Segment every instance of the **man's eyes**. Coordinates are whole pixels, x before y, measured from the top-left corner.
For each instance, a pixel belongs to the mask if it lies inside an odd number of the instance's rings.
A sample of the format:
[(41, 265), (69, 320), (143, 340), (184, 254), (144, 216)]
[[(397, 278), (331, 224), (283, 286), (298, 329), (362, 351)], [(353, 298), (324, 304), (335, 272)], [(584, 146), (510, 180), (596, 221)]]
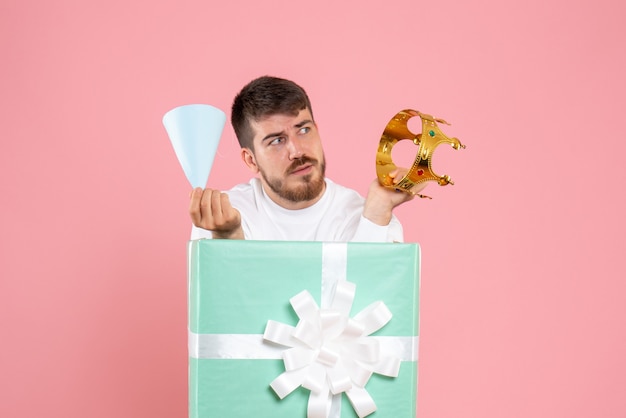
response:
[(277, 145), (282, 143), (286, 140), (285, 139), (284, 137), (277, 137), (273, 139), (269, 142), (269, 145)]
[[(269, 146), (273, 145), (277, 145), (281, 144), (285, 142), (287, 138), (284, 136), (278, 136), (280, 137), (275, 137), (267, 141), (267, 143)], [(300, 128), (297, 130), (298, 135), (304, 135), (308, 134), (311, 130), (311, 126), (304, 126)]]

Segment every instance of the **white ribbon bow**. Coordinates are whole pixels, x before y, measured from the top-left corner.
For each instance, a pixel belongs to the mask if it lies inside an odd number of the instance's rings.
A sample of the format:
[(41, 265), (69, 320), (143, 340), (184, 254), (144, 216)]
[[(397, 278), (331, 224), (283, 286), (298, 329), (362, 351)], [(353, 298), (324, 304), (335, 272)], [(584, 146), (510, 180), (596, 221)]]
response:
[(309, 292), (305, 290), (290, 299), (291, 305), (300, 319), (296, 327), (270, 320), (268, 322), (263, 336), (264, 340), (290, 348), (283, 351), (282, 356), (286, 371), (278, 376), (270, 385), (278, 396), (282, 399), (300, 386), (310, 390), (307, 412), (308, 418), (327, 418), (330, 413), (333, 395), (345, 393), (350, 401), (357, 415), (361, 418), (373, 413), (376, 409), (375, 402), (364, 387), (373, 373), (394, 377), (398, 376), (400, 365), (400, 358), (383, 353), (377, 339), (369, 336), (387, 324), (393, 315), (382, 301), (372, 303), (352, 318), (349, 315), (355, 295), (356, 284), (345, 281), (337, 281), (329, 308), (320, 309)]

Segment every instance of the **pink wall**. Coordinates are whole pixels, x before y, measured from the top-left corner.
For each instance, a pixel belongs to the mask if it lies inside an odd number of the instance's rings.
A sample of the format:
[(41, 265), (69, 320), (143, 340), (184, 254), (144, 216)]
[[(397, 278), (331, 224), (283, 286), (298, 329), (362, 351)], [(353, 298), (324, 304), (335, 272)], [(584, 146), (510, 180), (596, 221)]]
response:
[[(418, 410), (420, 418), (473, 417), (626, 417), (626, 271), (623, 258), (625, 225), (623, 112), (626, 107), (625, 7), (618, 0), (440, 1), (401, 0), (368, 7), (368, 2), (324, 0), (311, 2), (275, 1), (271, 7), (260, 1), (86, 1), (61, 0), (53, 2), (4, 1), (0, 7), (0, 113), (2, 120), (0, 250), (0, 417), (184, 417), (186, 413), (186, 318), (185, 245), (189, 230), (187, 207), (188, 186), (160, 122), (170, 107), (202, 101), (227, 109), (237, 89), (252, 78), (266, 73), (292, 78), (308, 88), (325, 143), (330, 178), (363, 191), (374, 176), (373, 160), (382, 128), (396, 111), (409, 106), (453, 122), (447, 131), (469, 145), (465, 151), (437, 150), (435, 170), (453, 176), (455, 187), (429, 186), (432, 201), (415, 201), (398, 211), (409, 239), (423, 246), (422, 316)], [(249, 177), (240, 161), (232, 128), (226, 128), (209, 183), (223, 189)]]

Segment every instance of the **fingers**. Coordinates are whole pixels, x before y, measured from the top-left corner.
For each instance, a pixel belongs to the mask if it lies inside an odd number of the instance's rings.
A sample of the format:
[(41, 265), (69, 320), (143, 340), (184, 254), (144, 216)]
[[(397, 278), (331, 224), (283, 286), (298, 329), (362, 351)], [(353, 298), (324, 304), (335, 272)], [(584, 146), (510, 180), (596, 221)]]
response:
[[(207, 214), (213, 218), (213, 222), (214, 226), (224, 225), (230, 222), (232, 215), (233, 208), (232, 207), (228, 195), (225, 193), (221, 193), (220, 191), (214, 190), (210, 196), (210, 207), (207, 208)], [(203, 208), (205, 206), (200, 206)], [(203, 215), (204, 217), (204, 210)]]
[(202, 216), (200, 204), (204, 193), (202, 189), (198, 187), (193, 190), (190, 195), (190, 201), (189, 212), (192, 222), (196, 226), (200, 226), (202, 220)]
[(425, 189), (428, 184), (425, 182), (421, 183), (419, 183), (414, 185), (411, 189), (411, 193), (414, 195), (420, 195), (420, 192)]
[(223, 220), (223, 216), (221, 208), (221, 201), (220, 196), (221, 192), (214, 190), (206, 197), (206, 203), (201, 205), (201, 209), (203, 213), (203, 217), (211, 216), (215, 225), (221, 224)]
[(230, 203), (228, 195), (218, 190), (196, 188), (191, 193), (189, 210), (190, 216), (194, 225), (201, 228), (213, 231), (228, 231), (240, 227), (240, 214)]
[(220, 196), (221, 192), (217, 190), (196, 188), (192, 191), (189, 210), (190, 216), (194, 225), (206, 229), (214, 229), (215, 223), (215, 219), (221, 217)]
[(396, 184), (407, 174), (409, 170), (405, 168), (401, 167), (399, 167), (389, 172), (389, 176), (393, 181), (394, 184)]
[(230, 221), (235, 217), (238, 212), (236, 209), (234, 209), (230, 202), (229, 196), (225, 193), (220, 193), (220, 211), (222, 215), (224, 222)]
[[(423, 182), (412, 185), (414, 186), (409, 190), (402, 193), (407, 194), (412, 198), (405, 199), (400, 199), (400, 203), (404, 203), (406, 201), (413, 200), (411, 199), (416, 196), (425, 197), (429, 197), (419, 194), (427, 186), (427, 182)], [(408, 169), (402, 167), (398, 167), (389, 173), (389, 177), (391, 178), (394, 185), (399, 183), (406, 176), (409, 171)]]

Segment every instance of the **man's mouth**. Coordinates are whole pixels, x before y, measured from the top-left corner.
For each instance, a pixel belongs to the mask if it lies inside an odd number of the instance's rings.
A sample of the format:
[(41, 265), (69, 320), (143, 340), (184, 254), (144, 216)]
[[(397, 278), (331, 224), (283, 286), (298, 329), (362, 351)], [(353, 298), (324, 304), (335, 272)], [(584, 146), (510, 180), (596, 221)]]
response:
[(293, 174), (298, 175), (308, 174), (312, 170), (315, 165), (315, 161), (310, 159), (307, 159), (307, 160), (294, 164), (288, 171), (289, 174)]
[(297, 167), (297, 168), (291, 171), (291, 174), (297, 174), (295, 175), (302, 174), (306, 174), (311, 171), (312, 166), (313, 168), (312, 164), (304, 164)]

